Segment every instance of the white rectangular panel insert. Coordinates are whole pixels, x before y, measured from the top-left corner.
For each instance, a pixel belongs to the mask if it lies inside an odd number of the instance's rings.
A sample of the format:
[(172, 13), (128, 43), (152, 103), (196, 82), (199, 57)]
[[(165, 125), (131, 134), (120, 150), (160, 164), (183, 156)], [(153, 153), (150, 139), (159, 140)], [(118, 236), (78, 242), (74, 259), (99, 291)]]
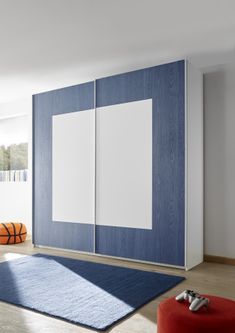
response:
[(52, 220), (60, 222), (89, 223), (94, 223), (94, 194), (95, 146), (95, 118), (94, 109), (57, 115), (53, 116), (52, 121), (52, 185)]
[(97, 142), (96, 201), (96, 224), (109, 226), (139, 228), (144, 229), (152, 229), (152, 99), (144, 100), (98, 108), (97, 111)]

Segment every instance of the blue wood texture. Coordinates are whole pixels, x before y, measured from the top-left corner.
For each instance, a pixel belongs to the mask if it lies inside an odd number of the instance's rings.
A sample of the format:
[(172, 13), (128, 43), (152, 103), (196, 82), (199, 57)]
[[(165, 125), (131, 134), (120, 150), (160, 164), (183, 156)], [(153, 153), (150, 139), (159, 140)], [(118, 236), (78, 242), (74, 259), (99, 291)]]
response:
[[(33, 199), (33, 240), (35, 245), (40, 245), (92, 252), (94, 239), (94, 224), (85, 224), (56, 222), (52, 222), (52, 128), (52, 116), (60, 114), (85, 110), (94, 108), (94, 82), (88, 82), (88, 83), (39, 94), (33, 96), (33, 155), (34, 170)], [(72, 151), (71, 146), (71, 154), (76, 153)]]
[[(185, 133), (184, 112), (185, 99), (184, 82), (184, 60), (172, 63), (96, 80), (97, 81), (96, 96), (98, 107), (152, 98), (153, 102), (153, 202), (153, 230), (101, 226), (96, 226), (96, 252), (102, 254), (161, 263), (184, 266), (184, 241), (185, 233), (184, 226), (185, 194), (185, 146), (184, 137)], [(93, 252), (94, 226), (81, 224), (52, 222), (52, 192), (51, 157), (52, 140), (51, 121), (52, 115), (94, 108), (94, 83), (90, 82), (85, 84), (53, 91), (37, 95), (33, 97), (34, 113), (34, 213), (34, 244), (39, 245), (51, 246), (84, 251)]]
[(118, 227), (96, 226), (96, 252), (101, 254), (182, 266), (184, 266), (184, 239), (185, 235), (184, 228), (185, 192), (185, 145), (184, 138), (185, 134), (184, 111), (185, 100), (184, 81), (184, 60), (172, 63), (105, 78), (97, 80), (97, 107), (105, 106), (152, 98), (153, 102), (153, 180), (152, 186), (153, 200), (153, 230), (148, 230)]

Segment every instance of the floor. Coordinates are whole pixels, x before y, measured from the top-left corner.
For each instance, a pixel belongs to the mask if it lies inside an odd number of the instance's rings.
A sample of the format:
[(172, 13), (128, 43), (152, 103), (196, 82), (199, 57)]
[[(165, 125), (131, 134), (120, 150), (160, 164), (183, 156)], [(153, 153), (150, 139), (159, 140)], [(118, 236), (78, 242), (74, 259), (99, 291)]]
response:
[[(58, 255), (62, 256), (123, 266), (151, 271), (163, 272), (171, 274), (182, 275), (186, 277), (185, 281), (140, 309), (128, 318), (124, 320), (106, 332), (119, 333), (156, 333), (157, 329), (156, 320), (156, 310), (159, 303), (170, 296), (175, 295), (185, 289), (193, 289), (200, 292), (222, 296), (235, 300), (235, 266), (231, 266), (211, 263), (203, 263), (192, 270), (188, 272), (176, 269), (159, 267), (154, 265), (129, 262), (123, 260), (119, 260), (75, 253), (49, 249), (33, 248), (30, 238), (25, 243), (16, 245), (0, 246), (0, 261), (10, 260), (24, 255), (28, 255), (36, 253), (44, 253)], [(27, 310), (8, 304), (0, 302), (0, 333), (35, 333), (40, 331), (40, 333), (94, 333), (95, 331), (84, 328), (67, 323), (61, 320), (56, 319)]]

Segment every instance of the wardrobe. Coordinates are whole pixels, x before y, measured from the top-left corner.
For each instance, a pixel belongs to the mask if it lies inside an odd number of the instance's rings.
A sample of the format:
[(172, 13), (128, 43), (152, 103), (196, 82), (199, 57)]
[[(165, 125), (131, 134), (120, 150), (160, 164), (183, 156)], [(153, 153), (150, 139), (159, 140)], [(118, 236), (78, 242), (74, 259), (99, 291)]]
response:
[(90, 82), (38, 94), (33, 96), (33, 242), (35, 246), (58, 248), (184, 268), (189, 269), (203, 261), (203, 99), (202, 74), (185, 60), (170, 63), (117, 75), (96, 79)]

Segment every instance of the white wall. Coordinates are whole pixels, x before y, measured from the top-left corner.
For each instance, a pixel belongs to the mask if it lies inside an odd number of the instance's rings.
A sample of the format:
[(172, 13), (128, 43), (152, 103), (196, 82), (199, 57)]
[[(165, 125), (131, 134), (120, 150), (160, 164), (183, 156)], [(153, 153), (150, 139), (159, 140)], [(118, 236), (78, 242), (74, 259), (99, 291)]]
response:
[(235, 160), (235, 63), (222, 66), (204, 75), (204, 103), (205, 117), (204, 121), (205, 131), (205, 254), (229, 257), (235, 258)]
[(0, 222), (13, 221), (19, 221), (25, 223), (28, 231), (28, 235), (32, 233), (32, 178), (32, 134), (32, 99), (30, 95), (29, 98), (5, 104), (0, 104), (0, 118), (19, 115), (28, 114), (29, 136), (29, 154), (28, 158), (29, 166), (29, 180), (26, 182), (0, 182)]

